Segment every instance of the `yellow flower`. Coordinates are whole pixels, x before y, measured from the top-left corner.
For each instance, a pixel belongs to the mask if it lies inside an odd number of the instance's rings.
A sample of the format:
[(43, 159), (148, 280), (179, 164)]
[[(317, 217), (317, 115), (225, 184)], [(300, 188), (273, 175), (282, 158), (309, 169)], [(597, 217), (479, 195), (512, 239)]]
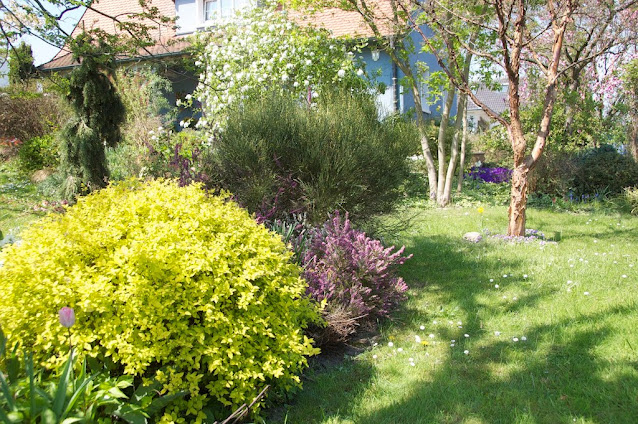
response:
[(477, 210), (479, 214), (483, 214), (484, 213), (484, 209), (483, 207), (479, 207)]
[(425, 347), (429, 345), (429, 342), (425, 340), (422, 340), (421, 342), (421, 346), (422, 345)]

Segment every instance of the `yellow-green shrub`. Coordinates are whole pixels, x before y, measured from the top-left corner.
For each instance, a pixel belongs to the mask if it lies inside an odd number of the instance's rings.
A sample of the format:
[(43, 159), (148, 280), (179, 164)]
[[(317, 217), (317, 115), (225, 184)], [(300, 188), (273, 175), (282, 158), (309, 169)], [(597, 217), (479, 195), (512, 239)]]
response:
[(202, 409), (208, 400), (215, 399), (225, 405), (235, 406), (251, 399), (266, 383), (274, 383), (286, 387), (299, 382), (297, 373), (307, 365), (305, 356), (317, 353), (301, 329), (317, 315), (314, 306), (302, 298), (305, 288), (298, 266), (289, 262), (290, 255), (281, 240), (255, 221), (226, 196), (209, 196), (197, 185), (180, 188), (173, 182), (142, 182), (128, 180), (81, 199), (63, 215), (50, 216), (22, 233), (22, 244), (6, 247), (0, 254), (0, 291), (0, 325), (11, 339), (34, 351), (35, 358), (52, 366), (65, 358), (57, 353), (68, 349), (68, 335), (57, 319), (57, 312), (63, 305), (75, 308), (77, 321), (71, 330), (71, 341), (81, 354), (103, 359), (109, 356), (124, 373), (158, 379), (169, 392), (188, 390), (189, 396), (167, 412), (163, 421), (185, 422), (182, 418), (199, 422), (204, 416)]

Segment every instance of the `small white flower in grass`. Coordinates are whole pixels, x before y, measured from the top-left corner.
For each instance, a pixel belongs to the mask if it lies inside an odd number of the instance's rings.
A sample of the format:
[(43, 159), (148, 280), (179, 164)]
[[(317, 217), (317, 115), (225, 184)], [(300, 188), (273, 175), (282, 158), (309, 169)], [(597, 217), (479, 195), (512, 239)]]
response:
[(435, 335), (433, 334), (429, 334), (429, 338), (435, 338)]
[(491, 279), (488, 281), (493, 282), (494, 282), (494, 279)]
[(464, 350), (464, 354), (467, 355), (469, 354), (469, 350)]
[(424, 330), (425, 328), (424, 324), (423, 326), (422, 324), (419, 328), (421, 329), (419, 330)]
[(413, 366), (414, 368), (415, 364), (414, 362), (410, 362), (410, 366)]
[(337, 75), (339, 78), (343, 78), (344, 77), (346, 73), (344, 69), (340, 69), (337, 73)]
[(504, 294), (503, 299), (507, 299), (507, 295), (506, 297)]
[(512, 340), (514, 341), (512, 342), (517, 342), (520, 340), (516, 337), (515, 336)]
[(522, 336), (521, 339), (522, 341), (526, 341), (527, 340), (526, 336)]
[(627, 278), (627, 275), (623, 274), (622, 277), (623, 278)]
[(417, 343), (421, 343), (421, 340), (420, 336), (416, 335), (415, 336), (415, 342)]
[(453, 343), (451, 343), (450, 346), (453, 347), (456, 345)]
[(457, 323), (458, 325), (462, 325), (462, 321), (458, 321)]
[(598, 240), (593, 240), (594, 243), (598, 243)]
[(507, 278), (508, 276), (509, 275), (505, 274), (504, 273), (503, 278)]
[(403, 352), (403, 348), (398, 348), (397, 351), (399, 352)]
[(375, 347), (378, 346), (378, 343), (374, 342), (376, 343), (373, 343), (374, 348)]
[(590, 294), (590, 293), (586, 291), (585, 293), (584, 291), (584, 295), (586, 296), (589, 296)]
[(364, 73), (365, 72), (361, 69), (358, 69), (357, 72), (356, 72), (358, 76), (362, 76)]
[(516, 295), (515, 297), (514, 295), (513, 300), (516, 301), (517, 299)]
[(497, 284), (494, 285), (495, 288), (499, 288), (499, 285)]
[(378, 356), (376, 354), (372, 356), (373, 359), (377, 359)]
[(438, 321), (434, 320), (433, 323), (435, 325), (439, 324), (438, 323)]
[(453, 339), (452, 338), (451, 343), (455, 343), (456, 341), (457, 340)]
[(501, 332), (499, 331), (494, 331), (495, 336), (500, 336)]
[(394, 345), (393, 342), (388, 342), (388, 346), (391, 347), (395, 346)]
[(525, 274), (523, 276), (524, 279), (528, 278), (528, 276), (529, 275)]
[(409, 362), (414, 362), (414, 358), (410, 357), (409, 360)]
[(471, 336), (468, 334), (464, 334), (465, 339), (466, 338), (469, 338)]
[(633, 267), (635, 265), (633, 264), (629, 264), (629, 267)]

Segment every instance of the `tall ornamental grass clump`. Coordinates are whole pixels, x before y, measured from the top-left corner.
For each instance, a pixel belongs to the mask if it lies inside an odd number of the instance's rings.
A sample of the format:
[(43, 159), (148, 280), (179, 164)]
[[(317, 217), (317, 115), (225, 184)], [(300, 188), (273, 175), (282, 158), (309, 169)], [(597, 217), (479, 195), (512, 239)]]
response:
[(304, 276), (308, 283), (308, 296), (326, 304), (324, 312), (328, 326), (328, 332), (324, 332), (323, 338), (330, 342), (344, 340), (355, 331), (357, 324), (373, 321), (377, 318), (387, 316), (405, 297), (405, 292), (408, 288), (402, 278), (396, 275), (396, 268), (412, 256), (403, 256), (404, 246), (397, 250), (393, 247), (385, 248), (379, 240), (372, 239), (363, 232), (352, 227), (347, 215), (343, 218), (337, 212), (322, 226), (311, 231), (308, 245), (303, 258)]
[[(317, 353), (302, 329), (317, 316), (316, 310), (305, 296), (306, 285), (300, 276), (300, 268), (289, 261), (291, 254), (279, 238), (260, 225), (226, 196), (209, 196), (197, 185), (179, 187), (176, 182), (156, 181), (146, 183), (131, 180), (108, 187), (80, 200), (63, 215), (50, 216), (22, 233), (22, 244), (7, 247), (0, 252), (0, 291), (0, 324), (8, 337), (34, 353), (36, 361), (55, 367), (71, 342), (79, 354), (112, 364), (112, 373), (128, 374), (161, 382), (164, 393), (189, 392), (169, 407), (160, 422), (167, 423), (178, 419), (203, 420), (214, 405), (232, 407), (250, 402), (267, 383), (286, 388), (299, 383), (298, 373), (307, 365), (305, 356)], [(74, 307), (78, 322), (68, 334), (57, 322), (57, 311), (64, 306)]]
[(410, 173), (406, 158), (418, 148), (417, 134), (412, 124), (392, 119), (379, 121), (374, 101), (368, 96), (345, 93), (332, 93), (319, 97), (315, 106), (274, 94), (260, 98), (247, 100), (231, 112), (226, 127), (215, 144), (211, 176), (234, 194), (240, 203), (266, 220), (282, 217), (295, 212), (306, 212), (311, 224), (323, 223), (330, 213), (336, 210), (348, 211), (352, 219), (359, 220), (389, 210), (400, 195), (399, 187)]

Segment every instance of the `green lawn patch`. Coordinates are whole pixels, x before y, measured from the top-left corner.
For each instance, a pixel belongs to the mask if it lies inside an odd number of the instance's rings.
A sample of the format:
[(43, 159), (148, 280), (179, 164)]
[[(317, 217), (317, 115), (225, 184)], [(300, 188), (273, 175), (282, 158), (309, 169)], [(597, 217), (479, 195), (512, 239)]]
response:
[(629, 215), (556, 212), (549, 210), (528, 210), (528, 227), (544, 232), (548, 238), (561, 238), (557, 244), (536, 242), (513, 244), (487, 238), (475, 245), (462, 240), (463, 233), (487, 228), (493, 233), (505, 233), (506, 207), (488, 206), (481, 218), (475, 207), (440, 210), (418, 206), (388, 218), (388, 224), (407, 222), (403, 229), (383, 236), (388, 244), (405, 244), (414, 257), (403, 266), (402, 275), (410, 286), (410, 297), (399, 312), (382, 325), (381, 337), (360, 355), (343, 360), (339, 366), (318, 368), (308, 374), (304, 387), (283, 416), (290, 423), (635, 423), (638, 412), (638, 265), (638, 219)]
[(45, 198), (38, 190), (36, 185), (29, 181), (28, 177), (21, 175), (18, 171), (13, 168), (11, 162), (0, 162), (0, 230), (6, 236), (11, 234), (16, 235), (20, 232), (23, 227), (46, 214), (40, 208), (42, 202)]

